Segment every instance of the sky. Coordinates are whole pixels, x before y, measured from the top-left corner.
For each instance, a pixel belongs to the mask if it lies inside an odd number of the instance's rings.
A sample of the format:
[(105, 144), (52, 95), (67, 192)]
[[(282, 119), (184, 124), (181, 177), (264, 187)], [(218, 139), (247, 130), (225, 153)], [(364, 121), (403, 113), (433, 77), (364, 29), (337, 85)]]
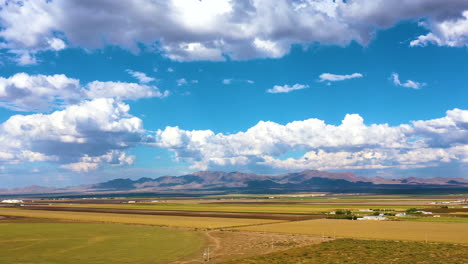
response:
[(160, 177), (164, 175), (180, 175), (203, 170), (239, 171), (263, 174), (277, 174), (312, 169), (354, 173), (361, 176), (394, 178), (409, 177), (468, 177), (468, 2), (455, 0), (350, 0), (346, 1), (318, 0), (127, 0), (50, 0), (20, 1), (0, 0), (0, 188), (12, 188), (30, 185), (65, 186), (100, 182), (116, 178)]

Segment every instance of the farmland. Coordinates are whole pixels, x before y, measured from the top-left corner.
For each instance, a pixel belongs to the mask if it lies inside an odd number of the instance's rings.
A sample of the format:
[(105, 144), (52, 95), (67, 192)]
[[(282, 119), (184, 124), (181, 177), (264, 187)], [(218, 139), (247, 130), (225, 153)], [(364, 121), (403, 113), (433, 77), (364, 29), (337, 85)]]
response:
[(450, 223), (428, 222), (423, 223), (406, 221), (356, 221), (327, 219), (321, 220), (311, 220), (262, 225), (260, 226), (240, 227), (239, 230), (266, 232), (274, 232), (299, 234), (322, 235), (334, 237), (340, 237), (370, 239), (405, 240), (414, 241), (424, 241), (458, 243), (468, 244), (468, 224), (464, 223)]
[[(380, 208), (384, 207), (385, 208), (403, 211), (414, 206), (415, 205), (385, 205), (379, 204), (375, 205), (357, 204), (344, 204), (340, 203), (326, 204), (296, 204), (287, 202), (281, 203), (262, 202), (252, 203), (242, 201), (238, 201), (229, 204), (225, 203), (179, 203), (145, 204), (67, 204), (66, 206), (70, 208), (91, 208), (114, 209), (154, 210), (190, 211), (230, 212), (261, 213), (301, 214), (314, 214), (332, 211), (337, 209), (346, 208), (358, 211), (359, 209)], [(49, 206), (62, 206), (62, 204), (53, 204)]]
[(468, 223), (468, 218), (466, 217), (457, 217), (454, 216), (450, 217), (440, 217), (436, 218), (432, 217), (405, 217), (404, 220), (406, 221), (425, 222), (439, 222), (464, 223)]
[(82, 208), (119, 209), (142, 210), (180, 211), (211, 212), (228, 212), (251, 213), (304, 214), (318, 214), (333, 211), (339, 209), (347, 209), (355, 211), (366, 209), (383, 209), (402, 211), (414, 207), (420, 207), (439, 208), (436, 206), (430, 205), (429, 202), (434, 200), (414, 199), (401, 200), (397, 197), (384, 199), (377, 199), (364, 197), (360, 198), (341, 198), (325, 199), (321, 197), (305, 200), (283, 199), (281, 195), (278, 199), (245, 199), (241, 198), (237, 199), (203, 199), (195, 200), (191, 199), (187, 200), (183, 199), (161, 200), (135, 200), (136, 202), (131, 204), (126, 200), (97, 201), (89, 200), (53, 200), (37, 201), (27, 206), (42, 206), (55, 207)]
[[(340, 196), (314, 196), (314, 194), (301, 194), (297, 195), (260, 196), (256, 195), (235, 198), (235, 196), (200, 197), (196, 199), (184, 197), (167, 199), (136, 199), (131, 201), (127, 199), (103, 199), (99, 200), (87, 199), (41, 200), (28, 203), (23, 208), (53, 211), (96, 212), (128, 214), (142, 214), (184, 216), (208, 216), (215, 217), (268, 219), (275, 220), (304, 220), (330, 217), (330, 213), (340, 210), (349, 211), (356, 216), (363, 216), (378, 213), (387, 213), (390, 219), (405, 221), (432, 222), (451, 222), (468, 223), (468, 209), (461, 206), (441, 206), (456, 200), (465, 199), (459, 195), (434, 196), (410, 195), (362, 196), (354, 195)], [(398, 213), (402, 213), (411, 208), (417, 208), (421, 210), (433, 212), (439, 216), (435, 218), (430, 215), (414, 215), (410, 217), (392, 217)]]
[(61, 219), (82, 222), (93, 222), (116, 223), (132, 224), (151, 225), (177, 227), (202, 228), (221, 228), (237, 226), (262, 224), (263, 223), (273, 223), (278, 221), (276, 220), (246, 219), (228, 218), (196, 217), (164, 216), (133, 215), (125, 214), (99, 213), (65, 212), (54, 212), (38, 210), (4, 209), (0, 209), (0, 215), (16, 216), (36, 218)]
[(318, 264), (337, 264), (346, 263), (353, 264), (372, 263), (433, 264), (464, 264), (468, 258), (468, 250), (467, 246), (446, 244), (437, 244), (413, 242), (378, 241), (343, 239), (327, 242), (312, 246), (297, 248), (252, 258), (243, 259), (224, 263), (227, 264), (295, 264), (299, 263)]
[[(437, 244), (446, 251), (434, 251), (434, 256), (444, 256), (445, 252), (450, 252), (451, 263), (456, 263), (466, 251), (468, 243), (468, 210), (465, 203), (456, 201), (464, 199), (463, 195), (422, 196), (396, 195), (375, 196), (343, 195), (317, 196), (313, 194), (294, 195), (202, 196), (197, 197), (145, 198), (51, 199), (32, 199), (21, 204), (0, 204), (0, 225), (11, 225), (12, 235), (3, 240), (17, 243), (35, 242), (24, 246), (39, 254), (43, 245), (54, 250), (54, 245), (48, 246), (57, 237), (67, 238), (71, 241), (62, 241), (65, 250), (76, 251), (84, 250), (82, 261), (93, 263), (119, 263), (112, 260), (113, 255), (99, 256), (91, 254), (87, 245), (102, 246), (103, 250), (109, 247), (118, 247), (112, 238), (98, 232), (94, 235), (84, 229), (114, 230), (116, 236), (126, 241), (138, 240), (131, 237), (130, 232), (138, 236), (140, 228), (149, 228), (161, 239), (150, 242), (156, 245), (164, 245), (157, 249), (159, 260), (143, 254), (131, 255), (126, 259), (121, 256), (121, 263), (131, 262), (132, 258), (138, 262), (192, 264), (203, 262), (203, 251), (210, 247), (210, 263), (223, 263), (243, 258), (242, 263), (308, 263), (312, 260), (319, 260), (323, 263), (338, 263), (327, 257), (338, 252), (346, 252), (348, 263), (356, 263), (362, 257), (361, 253), (351, 252), (352, 247), (346, 247), (346, 243), (368, 252), (369, 261), (380, 258), (388, 247), (400, 253), (391, 257), (395, 263), (405, 263), (409, 251), (431, 249), (433, 243), (453, 243), (449, 244)], [(176, 253), (165, 249), (165, 240), (170, 244), (171, 238), (164, 239), (169, 234), (192, 241), (193, 248)], [(37, 242), (38, 237), (49, 237), (31, 232), (30, 237), (18, 230), (21, 225), (25, 229), (49, 230), (51, 241)], [(388, 221), (350, 221), (342, 218), (350, 215), (359, 217), (384, 214)], [(58, 254), (43, 255), (42, 263), (53, 263), (59, 258)], [(68, 229), (82, 230), (83, 236), (68, 236)], [(22, 263), (29, 263), (26, 255), (15, 255), (13, 248), (8, 255), (24, 258)], [(66, 263), (79, 263), (70, 255)], [(401, 218), (395, 214), (405, 212), (409, 214)], [(128, 243), (127, 249), (140, 242)], [(416, 256), (423, 259), (425, 255), (421, 252)], [(107, 237), (101, 245), (100, 237)], [(127, 228), (136, 228), (131, 232)]]
[(150, 263), (167, 263), (198, 252), (205, 243), (204, 237), (194, 231), (176, 230), (147, 226), (140, 226), (101, 224), (67, 223), (0, 223), (0, 263), (11, 263), (24, 264), (28, 263), (41, 264), (57, 264), (66, 263), (73, 264), (90, 263), (103, 264), (112, 263), (116, 264), (131, 263), (139, 263), (143, 264)]

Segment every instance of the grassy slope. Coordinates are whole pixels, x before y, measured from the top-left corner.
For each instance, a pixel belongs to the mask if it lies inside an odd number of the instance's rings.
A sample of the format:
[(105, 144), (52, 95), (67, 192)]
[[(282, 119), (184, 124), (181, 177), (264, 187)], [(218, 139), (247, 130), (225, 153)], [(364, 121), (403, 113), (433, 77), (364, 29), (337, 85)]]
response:
[(0, 263), (33, 264), (80, 264), (84, 263), (105, 264), (137, 263), (142, 264), (150, 263), (154, 264), (161, 263), (166, 263), (199, 251), (204, 243), (204, 239), (194, 232), (146, 226), (137, 226), (110, 224), (47, 223), (0, 223)]
[(342, 239), (333, 241), (321, 243), (321, 244), (274, 253), (262, 256), (229, 262), (225, 264), (311, 264), (340, 264), (345, 263), (352, 264), (375, 263), (414, 264), (464, 264), (468, 258), (468, 247), (463, 245), (437, 244), (414, 242), (376, 241), (368, 240), (361, 240)]

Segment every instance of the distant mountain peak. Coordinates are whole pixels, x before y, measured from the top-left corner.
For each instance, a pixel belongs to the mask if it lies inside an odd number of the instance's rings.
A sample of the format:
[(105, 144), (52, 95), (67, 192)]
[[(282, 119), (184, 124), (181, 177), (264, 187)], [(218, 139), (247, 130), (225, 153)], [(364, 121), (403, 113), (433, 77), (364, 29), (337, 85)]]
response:
[(178, 190), (255, 190), (268, 192), (273, 190), (296, 191), (349, 192), (347, 191), (364, 192), (378, 191), (382, 189), (409, 189), (413, 186), (418, 188), (428, 186), (434, 189), (438, 186), (450, 188), (460, 186), (468, 188), (468, 180), (461, 178), (420, 178), (412, 177), (396, 179), (388, 179), (380, 177), (369, 178), (357, 176), (350, 172), (331, 172), (315, 170), (303, 170), (305, 171), (276, 175), (260, 175), (252, 173), (215, 171), (200, 171), (185, 175), (177, 176), (163, 176), (156, 178), (143, 177), (136, 180), (126, 178), (114, 179), (104, 182), (91, 185), (62, 188), (53, 188), (37, 186), (31, 186), (13, 189), (0, 189), (0, 194), (12, 194), (67, 192), (141, 192), (145, 191), (152, 192)]

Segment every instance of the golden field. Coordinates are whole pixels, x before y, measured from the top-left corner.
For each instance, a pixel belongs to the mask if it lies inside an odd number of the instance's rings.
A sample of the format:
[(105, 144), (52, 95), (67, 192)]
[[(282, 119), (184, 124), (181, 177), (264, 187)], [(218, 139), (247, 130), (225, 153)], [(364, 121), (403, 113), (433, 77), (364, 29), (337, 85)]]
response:
[(232, 212), (255, 213), (268, 213), (291, 214), (317, 214), (329, 212), (339, 209), (347, 209), (358, 212), (360, 209), (379, 208), (384, 208), (398, 211), (402, 211), (415, 206), (411, 205), (387, 205), (345, 204), (277, 204), (273, 203), (245, 204), (238, 202), (232, 204), (214, 203), (210, 204), (206, 203), (195, 203), (191, 201), (183, 201), (183, 203), (134, 204), (66, 204), (52, 203), (43, 206), (51, 207), (84, 208), (117, 209), (153, 210), (176, 211), (193, 211), (216, 212)]
[(83, 222), (98, 222), (115, 223), (134, 224), (151, 225), (175, 227), (206, 228), (217, 228), (234, 227), (270, 223), (282, 222), (277, 220), (252, 219), (205, 217), (170, 216), (158, 215), (117, 214), (111, 213), (65, 212), (59, 212), (40, 210), (5, 209), (0, 209), (0, 215), (39, 218), (58, 219)]
[(468, 223), (423, 222), (397, 221), (358, 221), (327, 219), (321, 219), (317, 220), (311, 220), (270, 224), (242, 227), (235, 229), (248, 231), (271, 232), (299, 234), (322, 235), (334, 237), (369, 239), (399, 240), (418, 241), (441, 242), (468, 244)]

